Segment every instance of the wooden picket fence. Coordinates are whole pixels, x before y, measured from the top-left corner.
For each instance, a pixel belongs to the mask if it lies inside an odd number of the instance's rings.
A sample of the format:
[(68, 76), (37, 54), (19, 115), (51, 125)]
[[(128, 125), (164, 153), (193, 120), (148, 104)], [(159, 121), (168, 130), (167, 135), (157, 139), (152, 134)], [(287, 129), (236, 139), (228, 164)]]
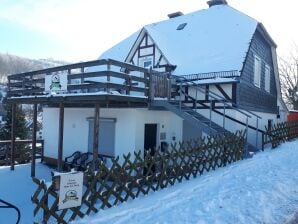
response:
[(271, 144), (272, 148), (275, 148), (284, 142), (289, 141), (298, 137), (298, 121), (294, 121), (296, 122), (286, 122), (275, 124), (269, 129), (267, 128), (269, 127), (265, 127), (266, 131), (262, 134), (262, 148), (264, 151), (264, 146), (267, 144)]
[(243, 159), (246, 136), (245, 132), (240, 131), (233, 134), (226, 134), (225, 136), (211, 137), (204, 138), (194, 141), (172, 145), (171, 150), (167, 150), (163, 152), (157, 151), (153, 156), (148, 153), (144, 157), (141, 151), (124, 155), (121, 163), (119, 157), (112, 158), (109, 165), (105, 162), (100, 161), (95, 172), (89, 169), (84, 173), (84, 182), (82, 202), (81, 206), (62, 210), (58, 210), (59, 192), (55, 188), (53, 183), (47, 183), (33, 177), (33, 181), (39, 186), (32, 197), (32, 202), (35, 204), (34, 215), (36, 223), (67, 223), (79, 217), (83, 217), (97, 212), (101, 209), (109, 208), (113, 206), (149, 193), (155, 191), (162, 189), (179, 182), (193, 178), (220, 167), (222, 167), (239, 160)]

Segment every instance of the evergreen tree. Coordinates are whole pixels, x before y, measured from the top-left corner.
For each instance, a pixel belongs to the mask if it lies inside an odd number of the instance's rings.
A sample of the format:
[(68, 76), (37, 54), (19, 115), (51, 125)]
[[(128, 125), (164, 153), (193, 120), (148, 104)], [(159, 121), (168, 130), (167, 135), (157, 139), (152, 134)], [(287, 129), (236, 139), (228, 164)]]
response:
[[(15, 122), (16, 126), (15, 134), (16, 138), (22, 139), (26, 139), (28, 135), (28, 130), (26, 127), (25, 113), (23, 111), (21, 105), (17, 105), (19, 106), (16, 106), (16, 117)], [(11, 138), (12, 117), (12, 110), (10, 105), (5, 104), (4, 107), (6, 109), (7, 113), (7, 118), (6, 123), (0, 130), (0, 140), (10, 140)]]

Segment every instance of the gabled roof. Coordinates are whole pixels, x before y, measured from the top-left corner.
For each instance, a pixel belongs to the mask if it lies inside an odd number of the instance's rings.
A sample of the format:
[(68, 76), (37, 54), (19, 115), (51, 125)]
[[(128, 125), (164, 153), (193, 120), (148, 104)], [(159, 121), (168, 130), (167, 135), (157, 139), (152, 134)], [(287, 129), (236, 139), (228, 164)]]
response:
[(126, 57), (127, 57), (128, 53), (138, 37), (141, 30), (138, 30), (138, 31), (134, 33), (130, 36), (123, 40), (119, 43), (114, 46), (103, 53), (98, 59), (105, 59), (109, 58), (114, 59), (120, 61), (125, 61)]
[[(263, 30), (263, 26), (254, 19), (242, 13), (227, 5), (217, 5), (209, 8), (156, 23), (145, 26), (144, 28), (118, 44), (104, 53), (100, 58), (112, 58), (118, 60), (123, 60), (128, 55), (134, 44), (138, 42), (138, 38), (142, 38), (141, 33), (145, 31), (152, 39), (168, 60), (170, 64), (178, 66), (174, 72), (175, 75), (182, 75), (208, 72), (227, 71), (234, 70), (241, 71), (253, 36), (258, 26)], [(177, 30), (178, 25), (186, 23), (186, 26), (181, 30)]]

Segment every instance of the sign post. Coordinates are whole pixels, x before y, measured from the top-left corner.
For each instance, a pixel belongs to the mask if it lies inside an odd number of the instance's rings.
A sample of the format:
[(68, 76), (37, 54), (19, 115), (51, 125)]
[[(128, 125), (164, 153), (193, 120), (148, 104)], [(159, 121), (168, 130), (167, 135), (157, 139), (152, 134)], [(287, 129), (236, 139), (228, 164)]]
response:
[(60, 210), (69, 208), (73, 207), (77, 207), (81, 205), (82, 201), (83, 181), (83, 172), (72, 172), (74, 173), (70, 173), (60, 174), (60, 187), (59, 198), (58, 209)]

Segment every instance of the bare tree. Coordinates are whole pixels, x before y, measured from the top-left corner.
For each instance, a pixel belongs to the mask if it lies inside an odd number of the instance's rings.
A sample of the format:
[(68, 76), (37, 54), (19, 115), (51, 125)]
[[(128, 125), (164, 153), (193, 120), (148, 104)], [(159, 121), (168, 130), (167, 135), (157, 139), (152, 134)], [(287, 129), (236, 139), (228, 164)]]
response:
[(287, 58), (279, 58), (279, 68), (281, 87), (282, 92), (284, 99), (286, 103), (287, 104), (292, 106), (294, 110), (298, 110), (298, 48), (296, 45), (296, 49), (292, 52), (291, 52), (289, 57)]

